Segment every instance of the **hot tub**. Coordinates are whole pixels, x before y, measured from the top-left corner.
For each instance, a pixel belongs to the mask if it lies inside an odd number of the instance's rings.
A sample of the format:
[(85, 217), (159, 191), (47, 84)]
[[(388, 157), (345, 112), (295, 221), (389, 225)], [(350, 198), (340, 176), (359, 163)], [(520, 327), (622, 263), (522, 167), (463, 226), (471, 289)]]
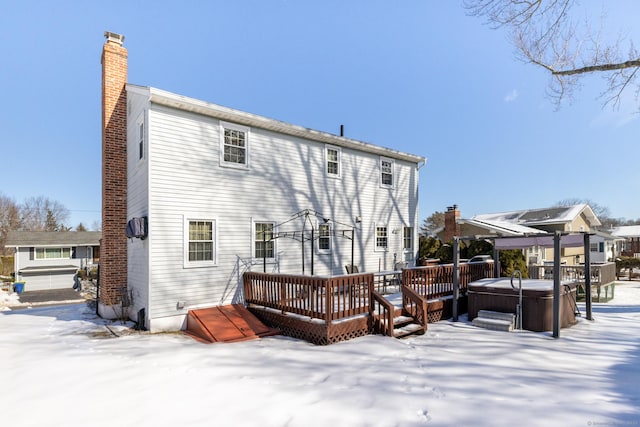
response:
[[(488, 310), (509, 313), (516, 313), (516, 309), (519, 299), (518, 281), (514, 279), (515, 290), (511, 287), (511, 278), (489, 278), (472, 282), (468, 286), (468, 319), (473, 320), (477, 315), (479, 310)], [(553, 281), (537, 279), (522, 279), (522, 321), (523, 329), (540, 332), (553, 330)], [(571, 326), (576, 323), (574, 307), (575, 307), (576, 288), (575, 284), (563, 283), (560, 290), (560, 328)]]

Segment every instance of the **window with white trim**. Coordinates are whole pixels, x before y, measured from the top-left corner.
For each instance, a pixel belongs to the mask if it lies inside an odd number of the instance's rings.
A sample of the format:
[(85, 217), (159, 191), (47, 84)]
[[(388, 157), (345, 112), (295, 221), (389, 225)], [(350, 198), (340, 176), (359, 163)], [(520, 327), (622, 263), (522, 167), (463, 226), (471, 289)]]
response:
[(185, 254), (184, 263), (186, 267), (209, 266), (216, 264), (216, 221), (212, 219), (196, 218), (185, 218), (184, 232), (185, 236)]
[(220, 161), (221, 165), (240, 168), (248, 168), (249, 162), (249, 128), (244, 126), (236, 125), (231, 123), (221, 122), (221, 136)]
[(144, 157), (144, 133), (145, 135), (144, 128), (144, 122), (141, 118), (138, 122), (138, 160), (142, 160)]
[(274, 258), (275, 256), (273, 235), (274, 223), (270, 222), (254, 222), (254, 258)]
[(411, 227), (403, 227), (403, 248), (405, 252), (409, 252), (413, 250), (413, 228)]
[(339, 147), (331, 146), (326, 145), (325, 148), (326, 172), (327, 176), (337, 178), (341, 177), (341, 150)]
[(49, 247), (47, 248), (35, 248), (35, 260), (52, 259), (72, 259), (72, 251), (70, 247)]
[(382, 157), (380, 157), (380, 182), (381, 186), (391, 188), (394, 186), (394, 169), (395, 163), (393, 159)]
[(387, 250), (388, 246), (388, 228), (385, 226), (376, 226), (376, 230), (375, 251), (383, 251)]
[(331, 229), (330, 224), (320, 224), (318, 227), (318, 249), (323, 252), (331, 252)]
[(591, 242), (590, 245), (590, 252), (598, 252), (598, 243), (596, 242)]

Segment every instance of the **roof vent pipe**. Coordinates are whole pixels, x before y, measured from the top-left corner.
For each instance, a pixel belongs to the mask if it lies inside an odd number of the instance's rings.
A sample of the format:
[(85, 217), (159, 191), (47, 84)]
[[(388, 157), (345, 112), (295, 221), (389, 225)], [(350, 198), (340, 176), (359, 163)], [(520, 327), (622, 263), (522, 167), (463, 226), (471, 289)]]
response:
[(344, 126), (342, 123), (340, 126), (340, 136), (343, 137), (344, 135)]

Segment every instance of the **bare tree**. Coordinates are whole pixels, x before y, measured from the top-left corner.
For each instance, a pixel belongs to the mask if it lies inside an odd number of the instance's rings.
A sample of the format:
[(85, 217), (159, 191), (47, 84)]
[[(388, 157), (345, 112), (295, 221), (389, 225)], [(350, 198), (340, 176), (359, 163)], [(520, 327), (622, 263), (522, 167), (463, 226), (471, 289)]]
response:
[(0, 193), (0, 254), (10, 254), (10, 250), (5, 249), (6, 238), (9, 231), (18, 229), (20, 224), (20, 217), (18, 205), (16, 203), (13, 199)]
[(24, 230), (33, 231), (65, 231), (69, 229), (65, 225), (70, 215), (69, 210), (59, 202), (42, 196), (28, 198), (20, 207), (21, 215), (21, 225)]
[(601, 15), (596, 29), (594, 19), (581, 10), (580, 4), (575, 0), (464, 0), (464, 5), (470, 15), (484, 18), (488, 24), (494, 28), (504, 28), (508, 30), (519, 59), (543, 68), (551, 75), (548, 94), (558, 106), (565, 99), (571, 100), (581, 78), (589, 74), (600, 73), (606, 81), (606, 88), (601, 95), (605, 103), (618, 107), (623, 93), (626, 89), (633, 90), (636, 101), (640, 93), (640, 82), (637, 77), (640, 66), (640, 56), (632, 41), (627, 39), (621, 34), (614, 39), (608, 39), (604, 32), (605, 15)]

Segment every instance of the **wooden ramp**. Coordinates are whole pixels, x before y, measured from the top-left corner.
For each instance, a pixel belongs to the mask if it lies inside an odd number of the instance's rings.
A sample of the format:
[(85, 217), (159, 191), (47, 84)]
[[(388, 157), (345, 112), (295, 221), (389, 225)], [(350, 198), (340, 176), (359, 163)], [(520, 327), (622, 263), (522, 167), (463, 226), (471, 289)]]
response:
[(280, 334), (278, 330), (266, 326), (242, 305), (238, 304), (220, 306), (195, 310), (190, 310), (187, 316), (187, 333), (202, 342), (210, 343), (217, 342), (235, 342), (248, 340), (273, 335)]

